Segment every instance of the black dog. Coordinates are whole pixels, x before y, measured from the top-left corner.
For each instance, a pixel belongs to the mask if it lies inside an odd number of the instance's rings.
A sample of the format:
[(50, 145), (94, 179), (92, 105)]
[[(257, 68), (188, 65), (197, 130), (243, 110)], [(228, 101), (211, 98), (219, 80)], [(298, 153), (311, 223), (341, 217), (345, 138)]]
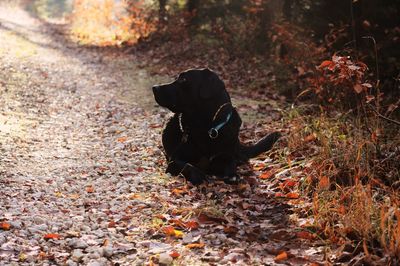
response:
[(176, 80), (171, 83), (153, 86), (153, 91), (156, 101), (160, 106), (165, 107), (176, 114), (169, 120), (162, 134), (162, 141), (166, 154), (168, 165), (166, 172), (175, 175), (181, 175), (194, 184), (202, 183), (206, 179), (206, 175), (213, 175), (224, 178), (226, 182), (232, 182), (236, 176), (236, 168), (238, 163), (244, 162), (253, 157), (270, 149), (280, 136), (278, 132), (271, 133), (252, 146), (246, 146), (240, 143), (238, 136), (242, 121), (236, 110), (232, 105), (229, 95), (222, 80), (212, 71), (208, 69), (192, 69), (179, 74)]

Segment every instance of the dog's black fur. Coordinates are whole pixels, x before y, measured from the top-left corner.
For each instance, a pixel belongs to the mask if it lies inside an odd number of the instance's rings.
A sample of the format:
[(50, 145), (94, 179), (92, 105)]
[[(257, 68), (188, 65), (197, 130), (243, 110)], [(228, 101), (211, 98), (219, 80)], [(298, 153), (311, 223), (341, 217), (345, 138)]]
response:
[[(280, 136), (278, 132), (271, 133), (252, 146), (246, 146), (240, 143), (238, 136), (242, 121), (236, 110), (232, 105), (230, 97), (222, 80), (212, 71), (208, 69), (191, 69), (179, 74), (176, 80), (171, 83), (153, 86), (153, 91), (156, 102), (161, 106), (167, 108), (176, 114), (168, 121), (162, 135), (162, 141), (168, 163), (166, 172), (175, 175), (181, 175), (194, 184), (198, 184), (207, 179), (207, 175), (213, 175), (224, 178), (226, 182), (232, 181), (236, 176), (236, 168), (238, 163), (244, 162), (253, 157), (270, 149)], [(219, 125), (222, 125), (216, 138), (214, 131), (211, 138), (209, 131)]]

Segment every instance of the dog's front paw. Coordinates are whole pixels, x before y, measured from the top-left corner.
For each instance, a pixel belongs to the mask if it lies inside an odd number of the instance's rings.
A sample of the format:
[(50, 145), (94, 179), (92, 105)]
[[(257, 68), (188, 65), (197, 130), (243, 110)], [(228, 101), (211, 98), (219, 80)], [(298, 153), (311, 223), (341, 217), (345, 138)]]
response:
[(172, 162), (169, 162), (168, 167), (167, 165), (166, 173), (168, 173), (174, 176), (180, 175), (178, 174), (180, 173), (182, 168), (176, 163), (174, 161), (170, 161)]
[(180, 174), (187, 180), (193, 184), (194, 185), (199, 185), (201, 184), (207, 179), (205, 174), (202, 172), (197, 168), (192, 165), (187, 163), (183, 169)]

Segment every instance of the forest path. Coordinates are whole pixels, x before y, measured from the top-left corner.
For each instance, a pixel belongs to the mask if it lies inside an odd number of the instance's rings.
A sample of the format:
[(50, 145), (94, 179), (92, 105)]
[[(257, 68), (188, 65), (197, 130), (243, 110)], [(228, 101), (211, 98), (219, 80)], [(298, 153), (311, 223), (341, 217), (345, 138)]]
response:
[(286, 251), (287, 258), (281, 258), (285, 264), (301, 265), (321, 260), (321, 249), (311, 247), (300, 239), (294, 240), (296, 232), (289, 222), (288, 206), (275, 200), (266, 183), (246, 183), (236, 187), (218, 183), (201, 188), (188, 188), (179, 178), (172, 179), (162, 173), (166, 164), (158, 144), (166, 112), (155, 108), (149, 86), (157, 81), (132, 62), (134, 58), (129, 55), (82, 48), (66, 40), (59, 30), (62, 25), (48, 25), (16, 6), (0, 5), (0, 169), (0, 265), (58, 264), (63, 265), (140, 265), (152, 263), (172, 263), (174, 257), (177, 264), (185, 265), (232, 264), (275, 264), (279, 253)]

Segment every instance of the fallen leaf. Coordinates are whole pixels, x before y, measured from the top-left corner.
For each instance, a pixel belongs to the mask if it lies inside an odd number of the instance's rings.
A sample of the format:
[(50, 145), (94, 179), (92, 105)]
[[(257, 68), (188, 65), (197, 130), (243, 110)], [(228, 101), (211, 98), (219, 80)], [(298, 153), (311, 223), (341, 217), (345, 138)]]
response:
[(178, 227), (182, 228), (186, 228), (186, 224), (182, 221), (179, 219), (170, 219), (169, 222)]
[(282, 198), (286, 196), (282, 193), (281, 192), (277, 192), (277, 194), (276, 192), (274, 196), (279, 198), (282, 197)]
[(225, 219), (216, 217), (212, 217), (207, 215), (203, 213), (201, 213), (198, 217), (198, 221), (201, 223), (207, 224), (212, 223), (222, 223), (226, 221)]
[(290, 192), (286, 194), (286, 198), (293, 199), (298, 199), (300, 197), (298, 193), (294, 192)]
[(60, 239), (61, 237), (59, 234), (55, 233), (47, 233), (49, 234), (46, 234), (42, 237), (46, 240), (55, 239)]
[(133, 200), (134, 199), (140, 199), (141, 197), (139, 194), (133, 193), (129, 195), (129, 199)]
[(288, 180), (286, 180), (280, 184), (280, 187), (282, 190), (287, 187), (294, 187), (298, 182), (294, 180), (290, 179)]
[(178, 238), (182, 238), (184, 235), (183, 231), (177, 230), (172, 226), (166, 226), (162, 228), (162, 231), (168, 236), (173, 236)]
[(0, 222), (0, 229), (5, 230), (10, 230), (11, 226), (11, 224), (7, 222)]
[(126, 141), (127, 139), (127, 137), (121, 137), (116, 140), (121, 143), (122, 143)]
[(189, 229), (194, 230), (199, 228), (199, 223), (195, 221), (191, 220), (193, 221), (189, 221), (185, 223), (186, 228)]
[(323, 190), (328, 190), (330, 186), (330, 182), (329, 177), (325, 176), (322, 176), (319, 181), (319, 188)]
[(190, 243), (192, 244), (187, 244), (186, 247), (190, 249), (202, 248), (206, 245), (203, 243)]
[(313, 134), (310, 134), (304, 138), (304, 141), (307, 142), (311, 142), (315, 140), (316, 140), (317, 137), (315, 133), (311, 133)]
[(274, 258), (275, 262), (279, 262), (285, 260), (289, 259), (288, 258), (288, 254), (284, 251), (282, 252), (281, 252)]
[(172, 190), (171, 193), (176, 195), (178, 196), (184, 194), (188, 192), (186, 188), (176, 188)]
[(108, 223), (108, 228), (114, 228), (116, 226), (116, 222), (112, 220)]
[(315, 239), (315, 236), (309, 232), (305, 231), (299, 231), (301, 232), (297, 232), (296, 235), (299, 238), (304, 239), (311, 240)]
[(264, 172), (260, 175), (259, 176), (260, 179), (268, 179), (274, 176), (274, 175), (276, 171), (277, 170), (273, 169), (272, 170)]
[(86, 192), (89, 193), (93, 193), (94, 191), (94, 187), (90, 185), (91, 186), (87, 186), (86, 188)]
[(175, 259), (176, 258), (180, 257), (180, 254), (176, 251), (175, 250), (170, 253), (169, 254), (171, 257)]
[(257, 164), (253, 166), (253, 170), (258, 171), (259, 171), (265, 168), (266, 166), (266, 164), (262, 163), (258, 163), (260, 164)]
[(223, 230), (225, 232), (223, 233), (231, 234), (235, 234), (240, 230), (237, 227), (233, 226), (225, 226)]

